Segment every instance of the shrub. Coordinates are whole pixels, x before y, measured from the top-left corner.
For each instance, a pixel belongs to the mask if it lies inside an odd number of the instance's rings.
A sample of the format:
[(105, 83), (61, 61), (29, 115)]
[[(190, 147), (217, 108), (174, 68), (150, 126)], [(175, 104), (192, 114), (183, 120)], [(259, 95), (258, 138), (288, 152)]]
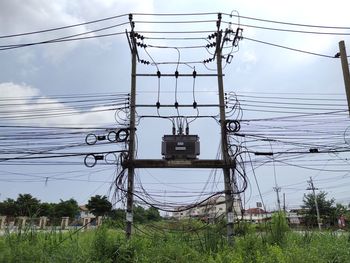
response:
[(270, 240), (272, 244), (283, 245), (284, 241), (285, 241), (286, 233), (290, 230), (288, 224), (286, 217), (284, 213), (285, 212), (277, 212), (273, 214), (270, 226)]

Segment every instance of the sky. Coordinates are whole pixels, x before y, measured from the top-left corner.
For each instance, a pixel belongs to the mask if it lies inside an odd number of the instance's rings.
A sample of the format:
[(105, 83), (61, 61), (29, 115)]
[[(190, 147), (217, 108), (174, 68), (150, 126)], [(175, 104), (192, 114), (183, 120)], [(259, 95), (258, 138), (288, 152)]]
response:
[[(87, 134), (106, 135), (114, 128), (122, 127), (123, 112), (118, 111), (117, 107), (123, 107), (130, 89), (131, 55), (125, 31), (130, 29), (127, 13), (132, 13), (136, 32), (142, 32), (148, 47), (139, 49), (140, 59), (151, 61), (151, 65), (137, 64), (138, 73), (154, 74), (159, 70), (163, 74), (176, 72), (192, 74), (194, 68), (198, 74), (216, 73), (215, 63), (160, 64), (166, 61), (199, 62), (212, 57), (213, 48), (179, 48), (209, 44), (207, 36), (216, 30), (217, 12), (224, 13), (222, 28), (243, 29), (238, 47), (226, 46), (224, 54), (232, 56), (232, 61), (224, 66), (224, 88), (233, 111), (227, 111), (228, 118), (240, 120), (241, 125), (240, 136), (230, 135), (232, 145), (239, 145), (237, 157), (248, 179), (248, 188), (241, 197), (246, 208), (253, 207), (260, 201), (259, 188), (267, 210), (276, 209), (276, 194), (272, 187), (281, 187), (280, 198), (284, 192), (288, 209), (299, 207), (311, 176), (318, 189), (328, 192), (328, 197), (344, 204), (350, 203), (348, 191), (349, 175), (348, 151), (350, 136), (345, 93), (340, 60), (332, 57), (339, 51), (338, 42), (343, 39), (349, 47), (350, 26), (348, 20), (349, 3), (342, 1), (223, 1), (98, 0), (84, 1), (6, 0), (0, 2), (0, 142), (2, 146), (0, 157), (0, 201), (16, 197), (21, 193), (29, 193), (44, 202), (54, 202), (74, 198), (82, 205), (94, 194), (107, 195), (115, 202), (113, 182), (118, 172), (115, 162), (119, 153), (113, 153), (90, 169), (84, 165), (84, 157), (89, 153), (118, 151), (126, 147), (123, 143), (100, 141), (88, 146), (85, 141)], [(157, 204), (181, 205), (201, 200), (212, 193), (224, 189), (221, 171), (182, 169), (141, 169), (137, 171), (136, 189), (144, 196), (144, 189)], [(154, 104), (158, 101), (162, 104), (192, 104), (195, 99), (198, 104), (217, 104), (217, 78), (211, 77), (183, 78), (161, 78), (159, 84), (157, 77), (137, 77), (137, 104)], [(159, 116), (156, 107), (145, 108), (139, 107), (137, 113), (137, 158), (161, 158), (161, 137), (172, 132), (170, 119), (148, 118), (142, 116)], [(220, 132), (216, 118), (191, 118), (190, 133), (200, 135), (201, 159), (214, 159), (218, 157)], [(179, 113), (173, 108), (160, 108), (159, 115), (216, 116), (218, 108), (181, 108)], [(36, 45), (7, 49), (8, 45), (40, 42), (96, 30), (106, 27), (111, 28), (80, 36), (97, 37), (88, 39)], [(114, 16), (117, 18), (54, 31), (9, 37), (10, 35), (67, 26)], [(244, 17), (287, 22), (296, 24), (326, 26), (331, 28), (295, 26), (250, 19)], [(257, 152), (276, 152), (273, 157), (253, 155)], [(197, 39), (172, 40), (168, 37), (193, 37)], [(310, 54), (281, 48), (276, 45), (314, 53)], [(309, 148), (317, 148), (322, 153), (310, 155)], [(54, 155), (65, 155), (64, 158), (42, 158)], [(118, 33), (107, 38), (96, 35)], [(163, 23), (186, 20), (192, 23)], [(179, 14), (210, 13), (206, 15), (179, 15)], [(292, 32), (287, 30), (308, 31), (308, 33)], [(188, 32), (174, 34), (168, 31)], [(164, 16), (158, 14), (177, 14)]]

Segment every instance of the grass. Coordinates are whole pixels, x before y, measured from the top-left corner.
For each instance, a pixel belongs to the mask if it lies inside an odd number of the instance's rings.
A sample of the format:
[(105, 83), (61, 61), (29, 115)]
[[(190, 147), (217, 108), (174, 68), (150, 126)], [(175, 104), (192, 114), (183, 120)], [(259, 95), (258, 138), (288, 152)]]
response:
[(332, 232), (309, 232), (297, 233), (286, 229), (284, 224), (277, 220), (275, 224), (271, 224), (262, 232), (256, 232), (250, 225), (242, 225), (235, 231), (241, 235), (235, 238), (235, 244), (233, 248), (228, 246), (225, 239), (225, 227), (224, 223), (206, 224), (197, 221), (173, 223), (165, 221), (152, 224), (137, 226), (132, 239), (126, 240), (122, 230), (106, 225), (98, 229), (77, 233), (73, 235), (56, 231), (48, 232), (41, 232), (28, 229), (14, 234), (6, 234), (0, 238), (0, 262), (135, 262), (195, 262), (250, 263), (291, 262), (295, 263), (308, 262), (326, 263), (350, 262), (350, 252), (349, 248), (350, 242), (348, 233), (336, 234)]

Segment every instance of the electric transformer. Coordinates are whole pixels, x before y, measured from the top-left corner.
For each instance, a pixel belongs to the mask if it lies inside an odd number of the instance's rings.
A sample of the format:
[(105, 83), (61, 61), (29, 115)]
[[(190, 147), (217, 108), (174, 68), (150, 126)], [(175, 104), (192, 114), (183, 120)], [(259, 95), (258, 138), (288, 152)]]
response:
[(164, 135), (162, 139), (162, 154), (164, 159), (196, 159), (200, 152), (200, 144), (198, 135), (185, 135)]

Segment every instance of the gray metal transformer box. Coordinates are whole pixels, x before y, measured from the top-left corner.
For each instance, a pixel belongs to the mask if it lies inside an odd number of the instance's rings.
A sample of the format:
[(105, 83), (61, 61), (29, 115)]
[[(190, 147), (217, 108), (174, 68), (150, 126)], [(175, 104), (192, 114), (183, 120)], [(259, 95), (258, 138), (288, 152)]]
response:
[(196, 159), (200, 152), (200, 144), (198, 135), (164, 135), (162, 139), (162, 154), (164, 159)]

